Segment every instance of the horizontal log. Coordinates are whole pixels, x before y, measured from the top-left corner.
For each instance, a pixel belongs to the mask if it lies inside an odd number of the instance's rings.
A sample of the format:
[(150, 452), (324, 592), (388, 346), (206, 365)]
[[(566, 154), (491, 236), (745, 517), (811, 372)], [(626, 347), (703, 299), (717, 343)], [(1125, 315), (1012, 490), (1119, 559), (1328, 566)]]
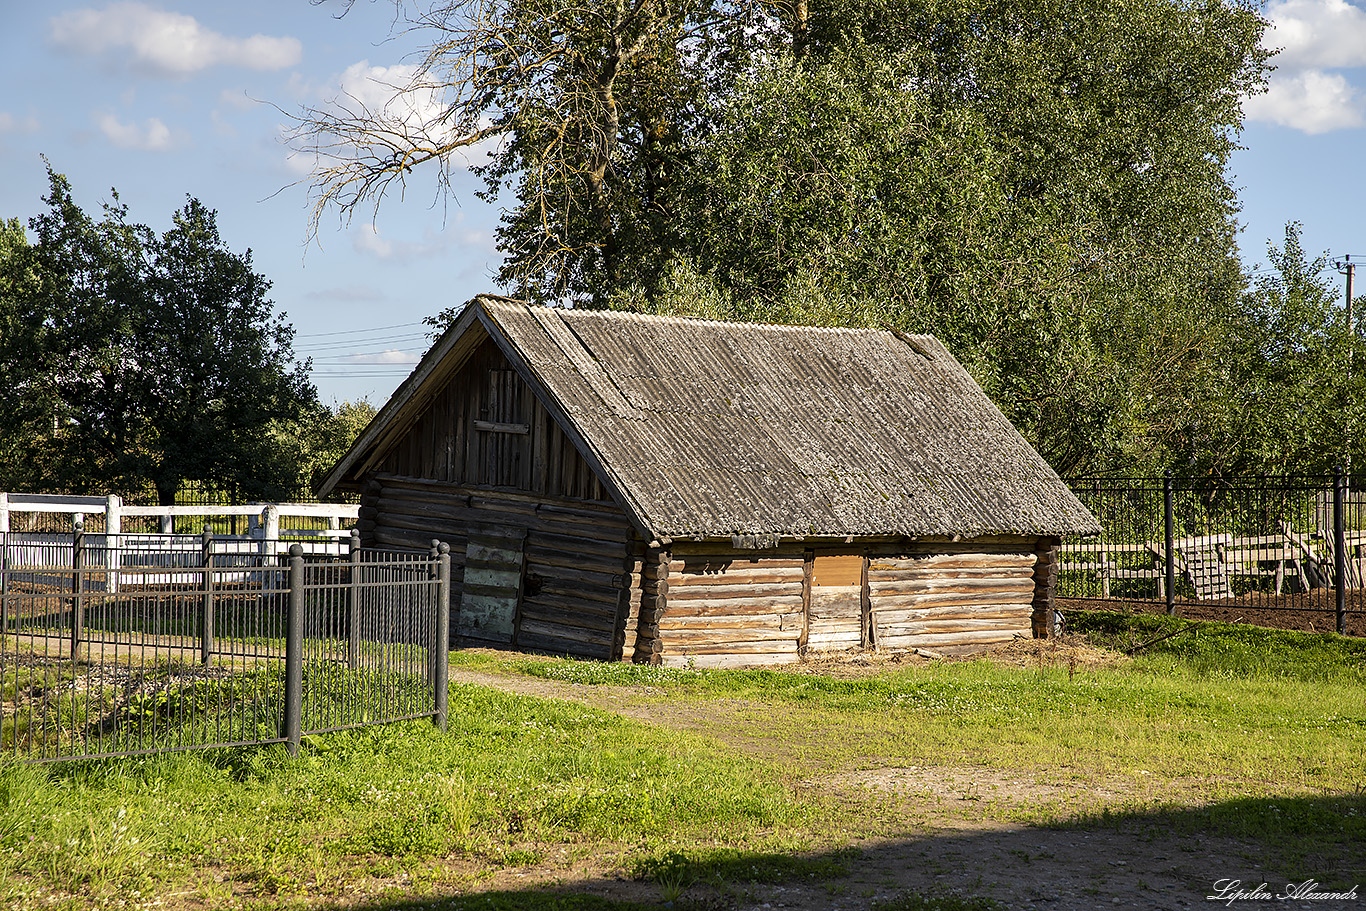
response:
[(524, 594), (522, 600), (523, 607), (539, 607), (545, 610), (579, 614), (585, 616), (615, 618), (618, 611), (617, 605), (603, 602), (585, 600), (542, 593), (533, 596)]
[(727, 640), (710, 643), (700, 642), (676, 643), (672, 641), (666, 641), (661, 655), (740, 654), (770, 654), (792, 652), (797, 652), (796, 639), (783, 641), (760, 640), (756, 641), (739, 641)]
[(503, 490), (454, 484), (450, 482), (380, 472), (373, 475), (380, 484), (380, 494), (387, 490), (418, 492), (425, 496), (477, 496), (504, 501), (510, 504), (522, 503), (540, 505), (542, 509), (555, 506), (577, 511), (597, 511), (610, 514), (623, 515), (622, 510), (614, 504), (606, 501), (591, 501), (540, 494), (526, 494)]
[(1032, 553), (954, 553), (950, 554), (928, 554), (922, 557), (886, 558), (876, 558), (870, 561), (870, 571), (900, 570), (932, 567), (937, 568), (1018, 567), (1032, 567), (1038, 558)]
[(1032, 593), (1035, 583), (1032, 574), (1014, 578), (907, 580), (870, 585), (870, 597), (875, 598), (887, 595), (955, 592), (968, 593)]
[(721, 588), (743, 585), (792, 585), (801, 586), (803, 578), (803, 571), (799, 568), (789, 570), (742, 572), (736, 572), (720, 574), (697, 574), (681, 572), (674, 570), (668, 574), (671, 585), (693, 588)]
[(723, 600), (714, 602), (674, 601), (671, 595), (666, 612), (667, 616), (698, 617), (721, 616), (761, 616), (801, 612), (801, 597), (783, 599), (767, 599), (754, 604), (747, 604), (738, 599)]
[(667, 595), (667, 603), (670, 614), (676, 610), (686, 613), (696, 613), (706, 611), (713, 607), (728, 611), (738, 612), (767, 611), (777, 613), (800, 609), (802, 599), (800, 593), (775, 597), (761, 597), (749, 598), (736, 596), (703, 600), (689, 599), (675, 600), (674, 592), (670, 591)]
[(611, 618), (593, 617), (558, 611), (547, 611), (539, 609), (534, 605), (523, 605), (519, 618), (518, 628), (535, 630), (541, 627), (557, 627), (565, 631), (560, 635), (581, 635), (591, 638), (594, 642), (599, 638), (611, 638), (615, 631)]
[(995, 630), (935, 633), (889, 637), (879, 640), (879, 645), (886, 648), (916, 648), (920, 647), (937, 648), (948, 646), (972, 646), (983, 647), (997, 643), (1008, 642), (1018, 638), (1030, 638), (1030, 632), (1024, 629), (1016, 631), (1003, 631)]
[(620, 603), (621, 593), (620, 589), (604, 586), (591, 585), (558, 579), (553, 577), (541, 577), (542, 581), (538, 594), (546, 596), (560, 597), (571, 601), (576, 600), (604, 604), (616, 605)]
[(1039, 568), (1037, 564), (1033, 567), (934, 568), (922, 567), (907, 569), (886, 569), (878, 571), (869, 570), (869, 584), (883, 584), (902, 581), (949, 580), (986, 580), (1004, 578), (1026, 578)]
[(898, 608), (910, 609), (921, 605), (928, 607), (944, 604), (979, 604), (983, 605), (1009, 603), (1013, 603), (1032, 600), (1033, 588), (999, 592), (961, 592), (949, 591), (908, 593), (904, 594), (892, 593), (873, 593), (869, 599), (873, 609)]
[(545, 620), (539, 617), (524, 616), (520, 619), (517, 636), (519, 641), (526, 635), (548, 638), (552, 637), (580, 642), (587, 646), (596, 647), (607, 646), (613, 644), (613, 631), (609, 629), (595, 629), (569, 625), (564, 623)]
[(679, 643), (700, 644), (722, 644), (730, 642), (749, 642), (796, 641), (797, 635), (794, 630), (760, 629), (749, 627), (738, 630), (722, 631), (703, 629), (661, 629), (658, 638), (664, 641), (666, 650)]
[(803, 567), (803, 560), (799, 558), (765, 558), (755, 561), (742, 558), (733, 560), (712, 558), (679, 558), (676, 553), (668, 565), (671, 573), (677, 573), (691, 576), (710, 577), (719, 577), (739, 573), (752, 574), (775, 573), (789, 574), (795, 572), (799, 577)]
[(898, 636), (924, 634), (939, 634), (974, 631), (1007, 630), (1026, 631), (1030, 629), (1029, 618), (987, 619), (944, 619), (931, 621), (907, 623), (902, 625), (886, 627), (887, 635)]
[(720, 585), (694, 585), (686, 581), (681, 581), (676, 577), (671, 577), (669, 591), (671, 602), (695, 600), (720, 601), (735, 598), (748, 599), (770, 597), (802, 597), (802, 588), (800, 575), (791, 584), (769, 585), (756, 584)]
[(979, 618), (986, 619), (995, 618), (1018, 617), (1032, 614), (1032, 605), (1016, 604), (983, 608), (966, 608), (959, 606), (952, 606), (929, 609), (903, 610), (890, 611), (886, 610), (874, 610), (873, 615), (878, 624), (892, 624), (922, 620), (930, 620), (960, 618)]
[(782, 615), (772, 614), (737, 616), (711, 616), (707, 617), (681, 616), (671, 610), (666, 616), (659, 619), (657, 626), (661, 630), (708, 629), (758, 629), (783, 630)]
[(527, 566), (554, 567), (575, 570), (584, 570), (612, 575), (620, 572), (621, 560), (615, 555), (586, 554), (541, 547), (532, 542), (524, 550)]
[(743, 654), (699, 654), (691, 656), (666, 656), (662, 662), (665, 666), (678, 667), (692, 666), (713, 669), (738, 668), (762, 665), (790, 664), (801, 660), (795, 650), (790, 652)]
[(557, 656), (570, 656), (606, 660), (610, 659), (613, 645), (604, 643), (590, 644), (576, 639), (550, 635), (528, 634), (518, 637), (517, 644), (518, 648), (528, 651), (544, 653)]
[(473, 525), (513, 525), (547, 533), (561, 533), (592, 540), (613, 541), (625, 541), (630, 531), (625, 525), (587, 516), (577, 519), (567, 515), (548, 516), (537, 513), (511, 512), (488, 508), (388, 498), (378, 500), (379, 514), (375, 520), (382, 522), (400, 516), (455, 528), (462, 528)]

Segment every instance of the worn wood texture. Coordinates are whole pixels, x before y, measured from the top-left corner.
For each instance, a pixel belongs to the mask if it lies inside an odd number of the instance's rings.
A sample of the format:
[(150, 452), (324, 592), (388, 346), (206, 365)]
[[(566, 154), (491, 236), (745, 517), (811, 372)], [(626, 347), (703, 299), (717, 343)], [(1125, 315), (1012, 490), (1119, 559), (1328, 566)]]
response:
[[(620, 657), (628, 552), (633, 533), (622, 511), (610, 504), (466, 487), (383, 474), (363, 493), (363, 504), (375, 508), (372, 538), (380, 546), (426, 548), (434, 537), (450, 543), (452, 550), (452, 630), (474, 636), (473, 615), (505, 610), (511, 563), (495, 542), (515, 533), (522, 533), (520, 591), (511, 643), (521, 648), (605, 659)], [(468, 586), (472, 618), (464, 618), (461, 606)]]
[(879, 647), (892, 648), (935, 647), (978, 648), (1019, 636), (1031, 636), (1036, 594), (1037, 542), (1031, 542), (1027, 552), (1018, 543), (1000, 542), (990, 548), (974, 541), (972, 550), (934, 554), (887, 554), (871, 557), (868, 569), (868, 593), (873, 634)]
[(661, 663), (716, 667), (796, 661), (804, 623), (804, 554), (796, 548), (756, 555), (717, 553), (715, 547), (676, 543), (668, 567), (666, 609), (656, 619), (655, 627)]
[(463, 486), (484, 485), (558, 497), (606, 501), (610, 499), (601, 482), (575, 447), (492, 341), (484, 341), (442, 389), (435, 391), (428, 406), (377, 465), (379, 473), (441, 481)]

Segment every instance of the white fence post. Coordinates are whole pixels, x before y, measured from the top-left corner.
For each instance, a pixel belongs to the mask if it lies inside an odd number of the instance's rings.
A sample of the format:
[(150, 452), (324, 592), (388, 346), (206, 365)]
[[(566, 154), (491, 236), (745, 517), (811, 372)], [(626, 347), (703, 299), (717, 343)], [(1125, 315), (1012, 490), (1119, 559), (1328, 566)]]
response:
[(0, 492), (0, 533), (6, 533), (10, 531), (10, 518), (9, 495), (7, 492)]
[(270, 504), (265, 507), (263, 511), (264, 534), (262, 546), (263, 554), (273, 554), (280, 535), (280, 513), (278, 505)]
[(121, 553), (120, 546), (122, 507), (121, 496), (112, 493), (106, 499), (106, 590), (113, 595), (119, 591), (119, 574), (121, 567)]

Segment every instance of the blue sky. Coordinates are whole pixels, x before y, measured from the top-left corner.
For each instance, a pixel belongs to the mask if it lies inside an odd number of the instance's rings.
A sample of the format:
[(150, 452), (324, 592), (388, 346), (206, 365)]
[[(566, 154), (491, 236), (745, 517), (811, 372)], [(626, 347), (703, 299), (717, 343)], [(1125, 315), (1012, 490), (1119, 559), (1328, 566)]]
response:
[[(291, 112), (341, 95), (383, 92), (383, 84), (401, 82), (414, 47), (400, 34), (391, 38), (392, 3), (361, 0), (342, 18), (337, 0), (314, 6), (305, 0), (237, 0), (221, 3), (132, 0), (97, 2), (0, 0), (0, 193), (0, 217), (25, 219), (41, 212), (46, 183), (42, 155), (71, 179), (78, 203), (94, 214), (114, 186), (134, 219), (163, 230), (188, 193), (218, 211), (220, 231), (233, 250), (252, 249), (257, 269), (273, 281), (272, 297), (297, 328), (296, 351), (314, 359), (314, 379), (325, 401), (365, 398), (382, 403), (426, 347), (421, 318), (494, 287), (496, 209), (474, 198), (475, 181), (462, 177), (450, 202), (439, 200), (431, 175), (417, 173), (404, 198), (388, 197), (373, 223), (367, 210), (348, 223), (325, 215), (316, 243), (308, 246), (308, 166), (281, 141)], [(1359, 166), (1366, 129), (1366, 8), (1339, 0), (1288, 0), (1263, 7), (1273, 25), (1267, 44), (1281, 49), (1269, 92), (1246, 102), (1247, 126), (1229, 174), (1243, 201), (1242, 255), (1248, 266), (1265, 262), (1266, 241), (1280, 239), (1286, 220), (1301, 221), (1307, 249), (1366, 258), (1366, 170)]]

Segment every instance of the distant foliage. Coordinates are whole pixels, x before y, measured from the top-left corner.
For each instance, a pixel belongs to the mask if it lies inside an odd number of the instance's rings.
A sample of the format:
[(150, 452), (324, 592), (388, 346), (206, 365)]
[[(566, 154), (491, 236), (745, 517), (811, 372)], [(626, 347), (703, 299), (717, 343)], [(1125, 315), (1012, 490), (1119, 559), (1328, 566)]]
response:
[(298, 487), (298, 426), (321, 410), (305, 364), (296, 361), (292, 349), (293, 330), (266, 296), (271, 283), (253, 268), (251, 253), (233, 253), (218, 233), (216, 213), (191, 196), (173, 216), (171, 229), (161, 234), (133, 221), (115, 192), (96, 220), (75, 204), (69, 181), (49, 168), (48, 212), (31, 219), (32, 244), (16, 220), (0, 229), (0, 399), (0, 449), (18, 453), (0, 469), (0, 486), (11, 489), (82, 491), (136, 490), (150, 484), (162, 504), (171, 504), (185, 481), (196, 481), (249, 498), (274, 499)]

